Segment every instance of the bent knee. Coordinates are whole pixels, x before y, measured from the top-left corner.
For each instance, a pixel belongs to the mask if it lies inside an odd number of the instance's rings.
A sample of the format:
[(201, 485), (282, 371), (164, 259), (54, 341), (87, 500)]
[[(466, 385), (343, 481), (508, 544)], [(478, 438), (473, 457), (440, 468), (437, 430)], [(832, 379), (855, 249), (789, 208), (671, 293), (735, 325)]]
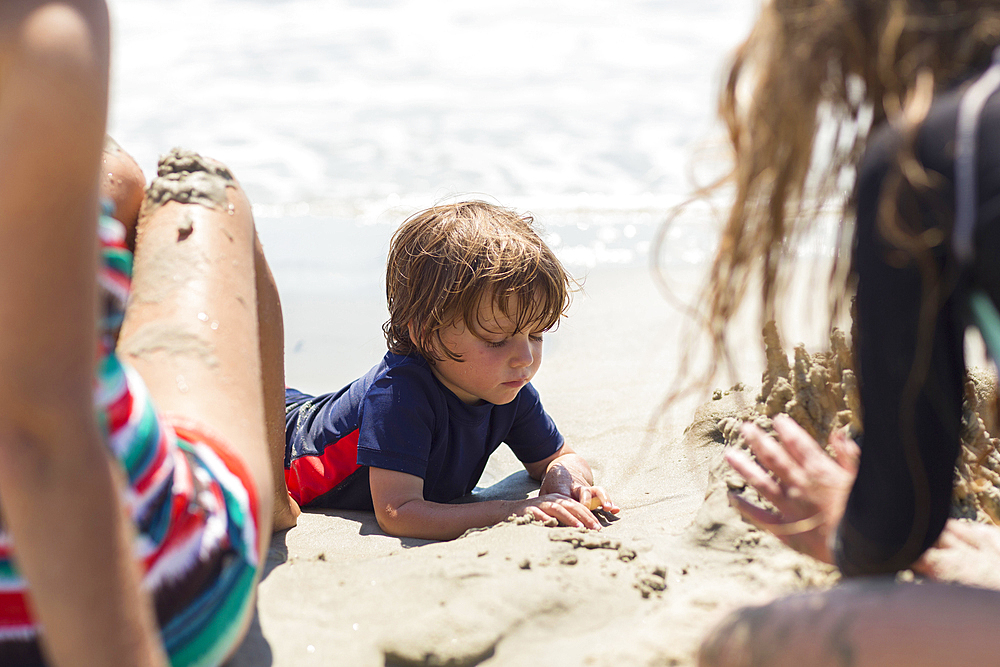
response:
[(179, 148), (175, 148), (159, 159), (156, 177), (147, 190), (142, 212), (143, 217), (151, 216), (162, 206), (168, 202), (175, 201), (184, 204), (196, 204), (209, 208), (231, 213), (232, 209), (227, 197), (227, 188), (237, 189), (242, 195), (242, 190), (230, 170), (222, 163), (189, 150)]
[(114, 217), (126, 227), (126, 241), (129, 248), (134, 250), (135, 230), (146, 187), (145, 176), (135, 159), (118, 145), (111, 137), (107, 135), (102, 159), (103, 165), (100, 187), (101, 196), (111, 201), (114, 206)]
[[(160, 159), (157, 176), (146, 190), (139, 216), (137, 259), (142, 256), (144, 261), (164, 253), (188, 254), (197, 259), (200, 252), (201, 259), (245, 259), (253, 256), (255, 232), (250, 203), (239, 184), (224, 164), (190, 151), (176, 148)], [(153, 246), (147, 253), (146, 246)]]

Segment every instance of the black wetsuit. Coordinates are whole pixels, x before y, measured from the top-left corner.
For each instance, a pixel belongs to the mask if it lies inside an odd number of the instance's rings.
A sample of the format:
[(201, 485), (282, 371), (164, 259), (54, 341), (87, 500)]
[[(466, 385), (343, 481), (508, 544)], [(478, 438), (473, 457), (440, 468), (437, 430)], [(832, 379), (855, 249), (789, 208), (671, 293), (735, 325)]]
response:
[[(873, 132), (859, 170), (857, 223), (854, 264), (857, 280), (857, 350), (864, 426), (860, 468), (834, 547), (837, 563), (846, 575), (889, 573), (906, 567), (937, 539), (949, 515), (955, 462), (959, 453), (964, 377), (964, 331), (968, 322), (966, 304), (970, 288), (977, 284), (998, 304), (1000, 295), (1000, 94), (993, 95), (986, 104), (979, 121), (976, 164), (978, 196), (974, 260), (968, 268), (960, 269), (949, 248), (955, 208), (954, 181), (956, 119), (962, 88), (937, 96), (913, 146), (917, 159), (934, 180), (935, 188), (919, 193), (903, 185), (894, 198), (904, 223), (912, 229), (940, 229), (942, 241), (933, 252), (941, 293), (928, 317), (936, 321), (926, 343), (918, 343), (918, 326), (924, 294), (919, 267), (886, 239), (876, 220), (881, 191), (893, 182), (903, 140), (897, 131), (884, 126)], [(921, 365), (927, 366), (921, 380), (908, 392), (907, 385), (913, 372), (921, 374)]]

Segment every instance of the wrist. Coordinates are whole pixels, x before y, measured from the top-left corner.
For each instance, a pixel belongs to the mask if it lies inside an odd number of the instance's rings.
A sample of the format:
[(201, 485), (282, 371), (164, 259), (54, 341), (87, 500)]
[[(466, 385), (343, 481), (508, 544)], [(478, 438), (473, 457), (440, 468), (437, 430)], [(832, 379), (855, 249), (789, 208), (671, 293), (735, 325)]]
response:
[(503, 521), (512, 516), (522, 514), (527, 506), (528, 500), (517, 501), (509, 500), (500, 500), (500, 513), (502, 516), (498, 517), (498, 522)]
[(558, 493), (564, 495), (569, 495), (573, 485), (573, 476), (563, 467), (558, 465), (554, 465), (549, 467), (541, 482), (539, 493), (542, 495), (553, 493)]

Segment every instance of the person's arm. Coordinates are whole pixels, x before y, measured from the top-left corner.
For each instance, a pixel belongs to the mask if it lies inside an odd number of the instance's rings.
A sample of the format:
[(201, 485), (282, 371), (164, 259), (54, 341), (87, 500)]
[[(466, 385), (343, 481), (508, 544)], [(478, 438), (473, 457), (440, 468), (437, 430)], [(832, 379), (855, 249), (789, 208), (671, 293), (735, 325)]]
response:
[(609, 512), (618, 513), (619, 509), (610, 499), (603, 487), (594, 486), (594, 477), (590, 466), (584, 458), (575, 452), (569, 445), (564, 444), (554, 454), (538, 462), (523, 464), (532, 478), (541, 481), (539, 495), (558, 494), (570, 497), (587, 507), (591, 507), (591, 498), (599, 503), (599, 507)]
[(497, 524), (512, 515), (529, 513), (539, 519), (554, 518), (564, 525), (596, 529), (601, 526), (590, 511), (580, 503), (563, 494), (549, 494), (519, 501), (498, 500), (457, 504), (445, 504), (428, 501), (423, 498), (423, 478), (405, 473), (373, 467), (369, 471), (369, 480), (376, 517), (381, 528), (390, 535), (443, 540), (454, 539), (469, 529)]
[(108, 10), (101, 1), (30, 2), (26, 0), (0, 3), (0, 322), (0, 480), (0, 507), (16, 548), (16, 564), (30, 585), (33, 614), (43, 628), (42, 648), (52, 665), (164, 665), (149, 601), (140, 590), (140, 576), (131, 549), (131, 533), (93, 411), (92, 394), (96, 344), (97, 196), (98, 174), (106, 114), (108, 74)]
[(848, 581), (828, 591), (814, 591), (782, 598), (763, 606), (742, 608), (728, 616), (703, 642), (698, 657), (699, 667), (796, 667), (802, 665), (816, 667), (928, 667), (993, 664), (1000, 649), (1000, 640), (992, 625), (1000, 610), (1000, 595), (995, 591), (933, 582), (899, 584), (891, 577), (868, 577)]

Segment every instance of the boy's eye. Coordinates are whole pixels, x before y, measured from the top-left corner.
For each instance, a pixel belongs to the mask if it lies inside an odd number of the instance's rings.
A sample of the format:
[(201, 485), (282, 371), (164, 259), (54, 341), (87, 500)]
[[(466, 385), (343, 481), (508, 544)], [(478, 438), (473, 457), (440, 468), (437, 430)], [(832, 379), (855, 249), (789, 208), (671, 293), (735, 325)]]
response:
[[(487, 346), (491, 348), (500, 348), (504, 346), (510, 338), (505, 338), (498, 341), (486, 341)], [(543, 334), (539, 333), (539, 334), (529, 334), (529, 340), (536, 343), (539, 343), (543, 341)]]

